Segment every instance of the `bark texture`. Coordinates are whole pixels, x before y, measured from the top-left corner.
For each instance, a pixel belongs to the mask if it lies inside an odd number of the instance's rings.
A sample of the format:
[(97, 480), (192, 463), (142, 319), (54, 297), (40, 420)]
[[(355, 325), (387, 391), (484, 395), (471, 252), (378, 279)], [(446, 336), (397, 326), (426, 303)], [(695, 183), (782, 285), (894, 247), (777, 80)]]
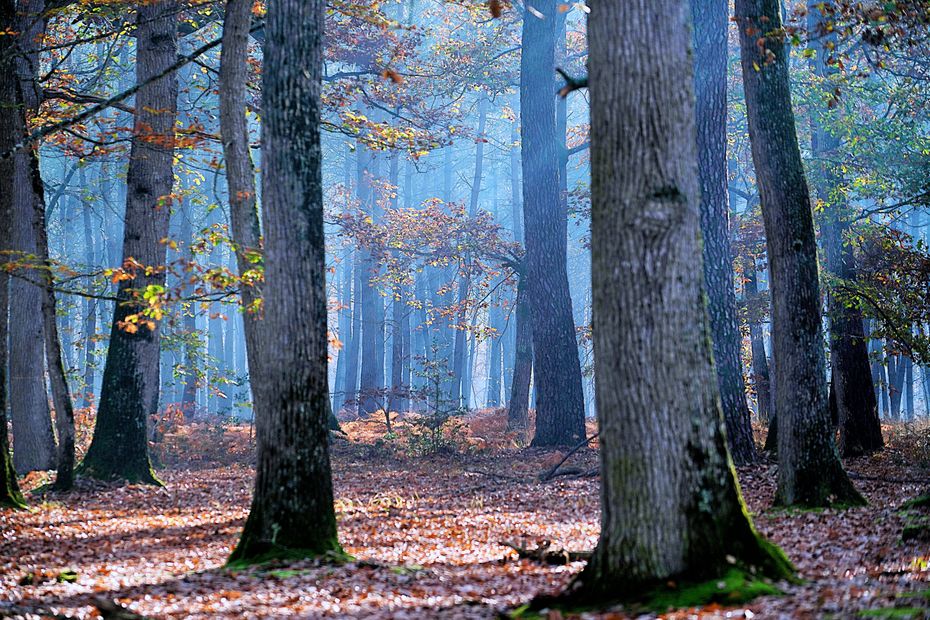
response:
[(729, 230), (729, 213), (727, 167), (727, 81), (729, 0), (712, 0), (692, 4), (695, 56), (695, 111), (698, 161), (701, 195), (700, 210), (703, 245), (704, 274), (715, 363), (731, 456), (737, 465), (752, 463), (756, 457), (740, 354), (741, 336), (738, 325)]
[[(246, 109), (248, 45), (252, 6), (251, 0), (228, 0), (225, 13), (219, 75), (220, 124), (226, 165), (226, 174), (230, 204), (230, 220), (232, 235), (236, 248), (236, 263), (240, 278), (261, 268), (261, 231), (256, 199), (255, 173), (251, 155)], [(263, 344), (261, 333), (262, 324), (260, 311), (261, 293), (256, 286), (251, 286), (253, 278), (244, 278), (244, 285), (240, 287), (241, 303), (244, 309), (243, 326), (250, 386), (262, 382), (260, 357)]]
[[(7, 403), (7, 376), (9, 321), (9, 277), (4, 268), (11, 241), (13, 158), (0, 159), (0, 507), (15, 508), (25, 508), (25, 502), (19, 488), (8, 437)], [(0, 37), (0, 105), (7, 109), (7, 113), (0, 115), (0, 152), (7, 152), (15, 145), (20, 127), (11, 109), (15, 110), (17, 98), (14, 79), (8, 79), (15, 74), (14, 59), (10, 52), (13, 37)], [(14, 26), (15, 12), (14, 0), (0, 0), (0, 29), (7, 30)]]
[(160, 0), (139, 5), (137, 12), (136, 80), (144, 85), (136, 94), (134, 128), (128, 172), (123, 252), (123, 260), (132, 259), (154, 270), (138, 270), (134, 278), (120, 282), (104, 370), (100, 401), (93, 439), (79, 471), (83, 475), (103, 479), (118, 478), (133, 482), (161, 484), (153, 473), (148, 453), (146, 429), (148, 418), (157, 410), (159, 385), (160, 328), (156, 321), (154, 330), (141, 324), (134, 333), (126, 329), (126, 319), (142, 310), (132, 293), (152, 286), (164, 286), (167, 246), (161, 241), (167, 237), (172, 200), (173, 164), (177, 110), (178, 79), (175, 73), (148, 82), (177, 60), (177, 0)]
[(765, 227), (772, 297), (774, 377), (778, 426), (779, 479), (776, 501), (785, 505), (824, 506), (838, 503), (855, 504), (864, 502), (849, 480), (839, 460), (829, 416), (821, 320), (817, 252), (809, 192), (798, 145), (789, 82), (787, 50), (781, 29), (781, 16), (779, 0), (736, 0), (736, 19), (739, 30), (741, 60), (751, 144)]
[(74, 478), (75, 452), (75, 423), (73, 403), (65, 372), (66, 361), (63, 355), (57, 322), (57, 303), (54, 291), (55, 282), (52, 264), (49, 260), (49, 252), (44, 193), (37, 155), (32, 158), (32, 175), (34, 190), (37, 198), (34, 210), (34, 231), (37, 248), (37, 258), (46, 267), (37, 275), (41, 285), (41, 302), (45, 343), (45, 354), (55, 414), (55, 425), (58, 441), (56, 478), (54, 486), (56, 490), (65, 491), (72, 489)]
[[(41, 278), (36, 270), (22, 268), (11, 281), (10, 300), (10, 405), (14, 439), (14, 465), (19, 473), (55, 468), (55, 445), (45, 383), (45, 336), (43, 327)], [(39, 59), (38, 52), (47, 21), (41, 16), (44, 8), (43, 0), (28, 0), (19, 3), (17, 21), (13, 29), (21, 34), (14, 39), (22, 53), (15, 58), (15, 77), (0, 77), (0, 81), (9, 79), (17, 90), (12, 115), (18, 126), (15, 136), (24, 136), (27, 132), (26, 119), (37, 112), (42, 99), (38, 84)], [(22, 148), (13, 155), (12, 251), (32, 256), (39, 254), (33, 221), (38, 202), (43, 199), (41, 185), (34, 185), (33, 173), (38, 155), (33, 148)]]
[(518, 286), (515, 315), (515, 349), (510, 399), (508, 410), (508, 431), (514, 431), (525, 432), (528, 427), (528, 414), (530, 390), (530, 385), (533, 369), (532, 318), (525, 276), (521, 272)]
[(340, 550), (337, 538), (328, 444), (329, 401), (327, 369), (328, 350), (326, 276), (322, 186), (322, 158), (319, 121), (322, 70), (323, 0), (271, 0), (268, 4), (263, 82), (263, 226), (265, 233), (265, 352), (261, 360), (263, 367), (256, 412), (257, 464), (255, 487), (248, 521), (230, 561), (249, 562), (279, 557), (313, 556)]
[[(862, 313), (855, 299), (836, 290), (828, 290), (828, 301), (830, 358), (839, 425), (839, 449), (843, 456), (857, 456), (882, 449), (883, 441), (878, 414), (878, 406), (873, 387)], [(816, 196), (823, 206), (821, 231), (826, 266), (835, 287), (850, 285), (854, 288), (859, 275), (853, 247), (848, 241), (851, 213), (841, 189), (844, 180), (836, 162), (841, 141), (823, 126), (816, 112), (811, 114), (811, 149), (814, 162)], [(828, 28), (820, 11), (821, 1), (808, 0), (809, 47), (815, 52), (810, 61), (814, 72), (821, 81), (816, 91), (822, 98), (823, 111), (827, 109), (827, 98), (832, 96), (830, 78), (838, 71), (827, 63), (828, 46), (837, 43), (837, 34)]]
[(629, 0), (593, 5), (589, 22), (591, 119), (593, 340), (599, 373), (595, 388), (600, 426), (602, 488), (601, 534), (592, 559), (570, 588), (569, 594), (580, 598), (613, 599), (642, 596), (644, 589), (675, 580), (701, 580), (719, 577), (736, 564), (779, 579), (791, 571), (784, 556), (759, 538), (747, 514), (727, 449), (704, 300), (701, 268), (699, 182), (695, 144), (688, 1), (680, 0)]
[(524, 17), (522, 36), (520, 99), (522, 123), (522, 158), (527, 291), (532, 313), (533, 352), (536, 399), (536, 428), (533, 446), (574, 445), (584, 438), (584, 401), (580, 365), (567, 272), (567, 213), (560, 198), (559, 159), (564, 136), (559, 136), (556, 123), (555, 52), (559, 13), (556, 0), (541, 0), (532, 6), (542, 17), (527, 11)]

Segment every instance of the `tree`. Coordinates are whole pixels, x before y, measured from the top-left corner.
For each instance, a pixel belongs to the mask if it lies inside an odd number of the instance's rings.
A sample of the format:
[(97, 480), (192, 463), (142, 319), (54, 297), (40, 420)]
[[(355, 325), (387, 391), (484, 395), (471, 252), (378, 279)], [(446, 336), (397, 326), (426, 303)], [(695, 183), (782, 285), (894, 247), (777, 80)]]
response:
[(100, 401), (92, 442), (79, 469), (79, 474), (102, 479), (121, 478), (131, 482), (162, 484), (153, 473), (148, 453), (146, 426), (149, 416), (155, 413), (158, 403), (160, 342), (158, 321), (145, 317), (142, 295), (164, 291), (167, 246), (163, 241), (167, 236), (172, 203), (173, 165), (177, 108), (178, 79), (174, 70), (158, 78), (177, 61), (177, 0), (160, 0), (139, 4), (137, 11), (136, 82), (141, 85), (136, 96), (133, 135), (128, 167), (123, 256), (130, 275), (119, 284), (103, 378)]
[(733, 261), (729, 239), (729, 211), (727, 165), (727, 85), (729, 0), (713, 0), (700, 3), (692, 2), (694, 32), (697, 147), (701, 192), (701, 227), (703, 243), (704, 276), (708, 299), (708, 311), (713, 342), (713, 351), (730, 452), (736, 464), (747, 464), (755, 460), (756, 456), (740, 356), (741, 336), (737, 322), (736, 302), (733, 278)]
[(320, 96), (322, 73), (323, 2), (319, 0), (271, 0), (268, 4), (265, 37), (262, 95), (263, 193), (263, 228), (265, 232), (265, 315), (262, 383), (252, 386), (261, 393), (256, 401), (257, 465), (255, 486), (249, 517), (230, 562), (247, 562), (279, 557), (315, 556), (341, 550), (337, 538), (328, 444), (329, 405), (327, 367), (328, 350), (326, 276), (320, 138)]
[(255, 174), (250, 151), (248, 126), (245, 114), (248, 70), (248, 45), (253, 3), (249, 0), (228, 0), (225, 11), (219, 74), (220, 125), (223, 142), (230, 207), (230, 221), (239, 275), (244, 281), (240, 288), (241, 304), (244, 310), (243, 324), (250, 381), (254, 385), (261, 382), (260, 349), (262, 345), (260, 313), (260, 295), (257, 289), (258, 270), (261, 266), (261, 232), (256, 199)]
[[(42, 314), (42, 293), (34, 271), (27, 266), (19, 269), (11, 283), (10, 298), (10, 324), (17, 327), (10, 332), (9, 370), (12, 380), (9, 385), (11, 415), (14, 434), (14, 463), (18, 472), (53, 469), (55, 465), (55, 446), (45, 381), (45, 337)], [(13, 134), (19, 139), (27, 134), (27, 120), (37, 114), (42, 99), (39, 84), (39, 46), (45, 31), (44, 2), (40, 0), (29, 0), (19, 4), (18, 20), (13, 28), (20, 33), (14, 39), (21, 52), (14, 63), (15, 77), (0, 75), (0, 80), (10, 80), (19, 85), (12, 107), (12, 115), (19, 126)], [(33, 173), (38, 155), (34, 145), (17, 150), (13, 155), (13, 176), (10, 188), (13, 197), (12, 226), (12, 248), (22, 259), (39, 254), (33, 218), (38, 202), (44, 200), (41, 179), (36, 184)]]
[(739, 29), (741, 60), (751, 145), (765, 226), (772, 295), (774, 380), (778, 429), (779, 480), (776, 501), (784, 505), (821, 506), (835, 504), (860, 504), (864, 501), (846, 475), (836, 449), (829, 415), (821, 320), (818, 264), (810, 197), (798, 145), (789, 84), (788, 59), (778, 0), (736, 0), (736, 19)]
[(537, 398), (535, 446), (574, 445), (584, 438), (584, 402), (580, 364), (567, 273), (567, 213), (560, 198), (559, 151), (564, 137), (558, 135), (556, 123), (556, 98), (554, 94), (555, 55), (558, 9), (556, 0), (542, 0), (524, 14), (520, 75), (524, 224), (526, 255), (527, 298), (532, 312), (533, 364)]
[(598, 375), (595, 387), (600, 428), (602, 491), (601, 533), (591, 561), (569, 588), (568, 596), (595, 600), (635, 598), (670, 581), (683, 582), (718, 578), (736, 567), (774, 578), (788, 577), (792, 570), (785, 556), (757, 535), (745, 509), (728, 452), (703, 298), (700, 239), (699, 179), (695, 135), (688, 3), (683, 0), (631, 0), (594, 5), (589, 20), (589, 78), (591, 102), (593, 339)]
[[(856, 301), (830, 290), (827, 297), (829, 322), (830, 360), (839, 421), (839, 449), (844, 456), (856, 456), (882, 449), (883, 445), (877, 402), (871, 380), (871, 371), (861, 309)], [(858, 273), (854, 248), (849, 239), (851, 213), (840, 188), (843, 183), (842, 174), (836, 162), (841, 140), (825, 127), (816, 110), (811, 113), (811, 149), (816, 177), (815, 187), (822, 210), (823, 222), (821, 228), (826, 269), (835, 279), (855, 285)], [(835, 45), (838, 38), (821, 12), (822, 2), (810, 0), (808, 4), (809, 47), (813, 52), (810, 63), (820, 85), (816, 91), (825, 109), (833, 95), (830, 80), (838, 71), (830, 63), (829, 52)]]
[[(10, 227), (4, 223), (0, 228), (0, 507), (25, 508), (25, 503), (19, 488), (9, 444), (7, 417), (7, 380), (9, 313), (9, 276), (5, 268), (9, 258), (6, 253), (10, 248)], [(0, 222), (10, 222), (12, 215), (12, 189), (9, 184), (13, 178), (13, 158), (0, 159)], [(8, 113), (0, 115), (0, 152), (8, 152), (12, 149), (19, 134), (15, 114)], [(14, 75), (14, 56), (10, 53), (13, 41), (11, 37), (0, 37), (0, 77)], [(15, 18), (15, 8), (13, 0), (0, 0), (0, 26), (13, 25)], [(16, 101), (15, 81), (11, 79), (0, 79), (0, 103), (5, 104)]]

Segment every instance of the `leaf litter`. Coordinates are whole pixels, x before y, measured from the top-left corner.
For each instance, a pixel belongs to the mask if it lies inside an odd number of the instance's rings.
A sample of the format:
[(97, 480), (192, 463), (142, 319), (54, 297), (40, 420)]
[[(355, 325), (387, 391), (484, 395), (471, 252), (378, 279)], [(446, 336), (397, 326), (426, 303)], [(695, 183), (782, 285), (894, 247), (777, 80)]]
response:
[[(494, 618), (527, 602), (536, 594), (558, 592), (583, 568), (582, 560), (561, 565), (522, 559), (503, 541), (528, 549), (549, 545), (574, 552), (593, 549), (599, 531), (599, 479), (567, 476), (542, 483), (539, 478), (563, 457), (558, 451), (481, 444), (481, 451), (413, 458), (358, 437), (336, 439), (332, 451), (340, 541), (354, 561), (340, 565), (307, 561), (234, 571), (223, 568), (248, 512), (253, 473), (241, 445), (233, 462), (177, 461), (159, 473), (168, 487), (121, 486), (82, 481), (72, 494), (30, 494), (31, 512), (0, 512), (0, 617), (100, 617), (94, 601), (104, 597), (148, 618)], [(738, 470), (742, 491), (759, 531), (786, 551), (805, 581), (799, 585), (779, 584), (786, 595), (763, 597), (736, 607), (714, 605), (664, 614), (664, 618), (930, 618), (930, 544), (920, 540), (902, 541), (901, 532), (909, 516), (900, 506), (928, 490), (929, 471), (901, 440), (879, 455), (846, 461), (858, 488), (869, 498), (869, 506), (847, 510), (795, 511), (771, 509), (777, 468), (771, 460)], [(584, 449), (571, 456), (571, 464), (586, 470), (597, 466), (596, 449)], [(621, 609), (582, 613), (585, 618), (628, 618)], [(247, 442), (245, 430), (236, 428), (231, 435)], [(35, 488), (42, 478), (29, 478), (25, 486)], [(548, 618), (566, 617), (553, 611)]]

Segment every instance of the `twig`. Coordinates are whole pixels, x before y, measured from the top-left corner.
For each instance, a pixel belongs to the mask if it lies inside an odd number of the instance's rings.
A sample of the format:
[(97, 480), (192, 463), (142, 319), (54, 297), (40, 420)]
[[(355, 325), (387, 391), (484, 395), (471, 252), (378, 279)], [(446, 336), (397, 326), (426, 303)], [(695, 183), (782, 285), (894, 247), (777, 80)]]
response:
[(553, 467), (540, 477), (541, 482), (545, 482), (550, 480), (554, 477), (556, 477), (556, 473), (560, 466), (566, 462), (571, 456), (584, 447), (594, 439), (599, 436), (599, 431), (586, 438), (581, 442), (575, 446)]
[(591, 551), (570, 551), (563, 549), (551, 549), (551, 541), (545, 539), (534, 549), (525, 548), (513, 543), (505, 541), (499, 541), (498, 544), (513, 549), (518, 555), (519, 559), (527, 559), (547, 564), (558, 565), (565, 565), (572, 562), (590, 560), (592, 553)]

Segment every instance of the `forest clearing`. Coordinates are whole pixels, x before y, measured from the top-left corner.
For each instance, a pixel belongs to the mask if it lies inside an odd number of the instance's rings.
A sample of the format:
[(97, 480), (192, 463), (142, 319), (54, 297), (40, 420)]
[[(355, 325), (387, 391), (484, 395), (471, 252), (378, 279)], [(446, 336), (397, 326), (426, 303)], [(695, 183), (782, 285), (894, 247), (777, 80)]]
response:
[[(4, 536), (0, 544), (0, 586), (5, 593), (0, 614), (53, 614), (88, 618), (97, 599), (113, 600), (138, 614), (153, 618), (326, 617), (355, 616), (373, 618), (495, 618), (519, 608), (539, 592), (557, 592), (581, 569), (582, 560), (561, 565), (520, 558), (502, 542), (533, 550), (548, 540), (553, 550), (591, 550), (598, 537), (598, 479), (576, 475), (540, 481), (565, 452), (507, 448), (503, 425), (482, 419), (479, 431), (464, 434), (482, 447), (478, 452), (414, 457), (377, 444), (379, 420), (347, 425), (348, 438), (334, 440), (333, 453), (337, 516), (343, 548), (354, 557), (342, 566), (303, 561), (238, 571), (223, 568), (247, 513), (251, 477), (247, 427), (230, 427), (223, 431), (225, 445), (237, 448), (218, 453), (226, 462), (211, 460), (200, 451), (174, 453), (174, 465), (159, 472), (167, 487), (132, 486), (115, 489), (85, 482), (79, 494), (36, 496), (34, 512), (12, 524), (1, 514)], [(760, 532), (787, 551), (805, 584), (778, 584), (785, 596), (766, 596), (740, 604), (721, 602), (659, 614), (664, 618), (923, 618), (930, 614), (930, 539), (902, 541), (903, 526), (917, 518), (930, 519), (930, 508), (919, 518), (900, 509), (926, 487), (929, 428), (925, 424), (911, 428), (886, 427), (890, 445), (881, 455), (852, 459), (845, 463), (871, 505), (850, 510), (790, 511), (771, 507), (775, 484), (774, 464), (768, 461), (738, 469), (744, 495)], [(595, 450), (586, 449), (569, 458), (561, 469), (586, 471), (597, 464)], [(637, 618), (640, 614), (586, 612), (584, 618)], [(181, 434), (216, 434), (204, 426)], [(27, 481), (27, 487), (41, 483), (39, 477)], [(64, 583), (58, 576), (75, 571)]]

